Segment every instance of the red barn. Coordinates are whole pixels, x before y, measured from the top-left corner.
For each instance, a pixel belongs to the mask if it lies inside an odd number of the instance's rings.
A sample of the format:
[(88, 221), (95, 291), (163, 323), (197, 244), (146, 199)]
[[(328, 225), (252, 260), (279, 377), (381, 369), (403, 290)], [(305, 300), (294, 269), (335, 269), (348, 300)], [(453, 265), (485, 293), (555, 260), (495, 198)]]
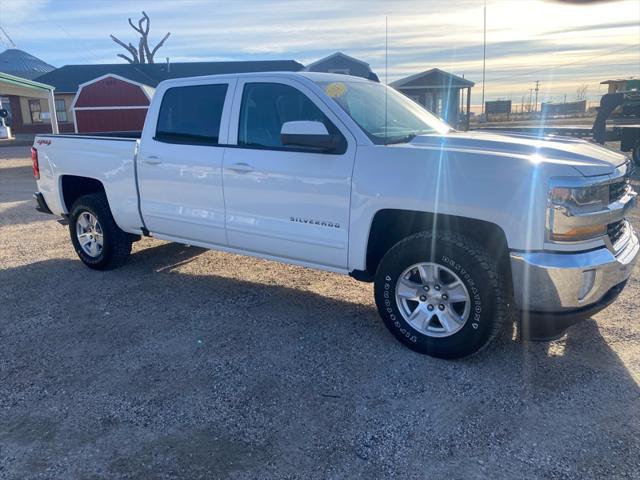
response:
[(76, 132), (81, 133), (114, 132), (137, 131), (142, 130), (149, 105), (154, 91), (153, 87), (113, 74), (107, 74), (79, 85), (78, 90), (71, 106), (75, 120)]

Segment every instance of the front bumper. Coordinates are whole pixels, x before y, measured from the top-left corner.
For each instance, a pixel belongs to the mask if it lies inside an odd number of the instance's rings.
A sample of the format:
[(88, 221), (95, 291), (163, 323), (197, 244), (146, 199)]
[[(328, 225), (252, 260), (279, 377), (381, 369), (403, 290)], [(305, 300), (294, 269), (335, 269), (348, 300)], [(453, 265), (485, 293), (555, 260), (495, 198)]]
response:
[(511, 252), (511, 264), (515, 304), (519, 310), (536, 314), (567, 314), (572, 312), (587, 311), (588, 307), (602, 304), (606, 296), (610, 296), (612, 291), (619, 293), (622, 289), (613, 288), (624, 284), (631, 274), (639, 255), (640, 245), (637, 236), (629, 224), (624, 239), (616, 243), (617, 251), (606, 247), (582, 253), (520, 252)]

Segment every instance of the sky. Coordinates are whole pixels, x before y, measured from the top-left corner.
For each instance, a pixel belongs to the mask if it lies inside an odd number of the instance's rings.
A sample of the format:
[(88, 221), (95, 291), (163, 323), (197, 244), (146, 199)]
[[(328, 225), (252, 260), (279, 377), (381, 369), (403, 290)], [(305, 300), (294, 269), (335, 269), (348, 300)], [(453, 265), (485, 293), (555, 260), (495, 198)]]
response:
[[(125, 62), (116, 55), (125, 51), (110, 40), (109, 33), (137, 45), (136, 35), (126, 21), (130, 17), (136, 22), (142, 9), (151, 17), (151, 46), (168, 32), (172, 34), (156, 56), (157, 61), (191, 61), (293, 59), (306, 64), (338, 50), (368, 62), (381, 79), (390, 82), (408, 75), (436, 67), (464, 77), (477, 83), (472, 92), (472, 104), (480, 104), (482, 85), (483, 29), (483, 0), (396, 0), (392, 1), (270, 0), (203, 1), (197, 0), (0, 0), (0, 23), (18, 47), (57, 67), (68, 64)], [(607, 89), (599, 82), (613, 78), (640, 77), (640, 0), (569, 2), (546, 0), (487, 0), (487, 36), (485, 96), (487, 100), (508, 99), (519, 105), (524, 97), (526, 103), (536, 80), (540, 81), (539, 101), (575, 101), (579, 87), (586, 85), (587, 100), (594, 103)], [(385, 36), (388, 40), (387, 71), (385, 65)], [(0, 38), (0, 48), (10, 46), (5, 38)], [(388, 23), (388, 36), (385, 35), (385, 18)]]

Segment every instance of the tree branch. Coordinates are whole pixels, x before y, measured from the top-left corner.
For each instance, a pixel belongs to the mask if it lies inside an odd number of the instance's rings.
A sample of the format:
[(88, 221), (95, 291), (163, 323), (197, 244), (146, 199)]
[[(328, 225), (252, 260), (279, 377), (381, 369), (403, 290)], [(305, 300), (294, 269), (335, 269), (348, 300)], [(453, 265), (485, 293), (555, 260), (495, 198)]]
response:
[(148, 35), (150, 28), (150, 19), (146, 13), (147, 12), (142, 11), (143, 17), (145, 20), (146, 18), (146, 25), (144, 33), (145, 36)]
[(142, 18), (139, 19), (136, 26), (132, 20), (128, 17), (128, 23), (140, 36), (137, 48), (131, 43), (126, 44), (122, 41), (113, 35), (110, 35), (111, 39), (125, 49), (131, 54), (131, 59), (125, 55), (119, 54), (118, 56), (125, 59), (130, 63), (154, 63), (154, 55), (170, 36), (170, 32), (166, 34), (160, 42), (151, 50), (149, 46), (148, 36), (150, 29), (150, 17), (142, 10)]
[(154, 60), (153, 55), (149, 48), (148, 43), (149, 42), (144, 42), (144, 49), (146, 53), (147, 62), (150, 63), (154, 63)]
[(146, 22), (145, 24), (143, 36), (144, 40), (144, 49), (148, 63), (154, 63), (153, 53), (150, 51), (148, 37), (148, 33), (150, 29), (150, 19), (144, 10), (142, 13), (143, 17), (140, 21), (141, 23), (141, 29), (143, 20)]
[(169, 37), (171, 32), (168, 32), (159, 43), (155, 46), (151, 52), (152, 59), (158, 49), (160, 48)]
[(132, 18), (128, 18), (128, 22), (131, 27), (137, 32), (142, 34), (141, 26), (140, 28), (139, 28), (134, 25), (131, 19)]
[(123, 42), (113, 35), (109, 35), (113, 41), (121, 46), (127, 50), (132, 55), (136, 62), (137, 64), (138, 62), (138, 53), (135, 47), (129, 43), (128, 45)]
[(117, 54), (117, 56), (122, 58), (129, 62), (131, 64), (135, 64), (136, 62), (132, 59), (123, 54)]
[(145, 37), (141, 37), (139, 41), (139, 45), (138, 47), (140, 63), (145, 63), (145, 50), (148, 50), (148, 46), (147, 48), (146, 45)]

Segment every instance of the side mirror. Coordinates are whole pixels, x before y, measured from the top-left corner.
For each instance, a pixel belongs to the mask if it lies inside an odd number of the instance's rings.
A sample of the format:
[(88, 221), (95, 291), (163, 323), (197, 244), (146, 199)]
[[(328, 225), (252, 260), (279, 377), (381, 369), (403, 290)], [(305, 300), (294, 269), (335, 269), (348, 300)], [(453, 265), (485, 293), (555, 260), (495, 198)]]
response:
[(8, 118), (9, 114), (8, 110), (4, 109), (0, 109), (0, 118)]
[(283, 124), (281, 131), (281, 145), (307, 148), (321, 152), (326, 152), (333, 151), (339, 148), (341, 143), (339, 135), (333, 135), (329, 133), (326, 127), (322, 122), (314, 121), (290, 121)]

